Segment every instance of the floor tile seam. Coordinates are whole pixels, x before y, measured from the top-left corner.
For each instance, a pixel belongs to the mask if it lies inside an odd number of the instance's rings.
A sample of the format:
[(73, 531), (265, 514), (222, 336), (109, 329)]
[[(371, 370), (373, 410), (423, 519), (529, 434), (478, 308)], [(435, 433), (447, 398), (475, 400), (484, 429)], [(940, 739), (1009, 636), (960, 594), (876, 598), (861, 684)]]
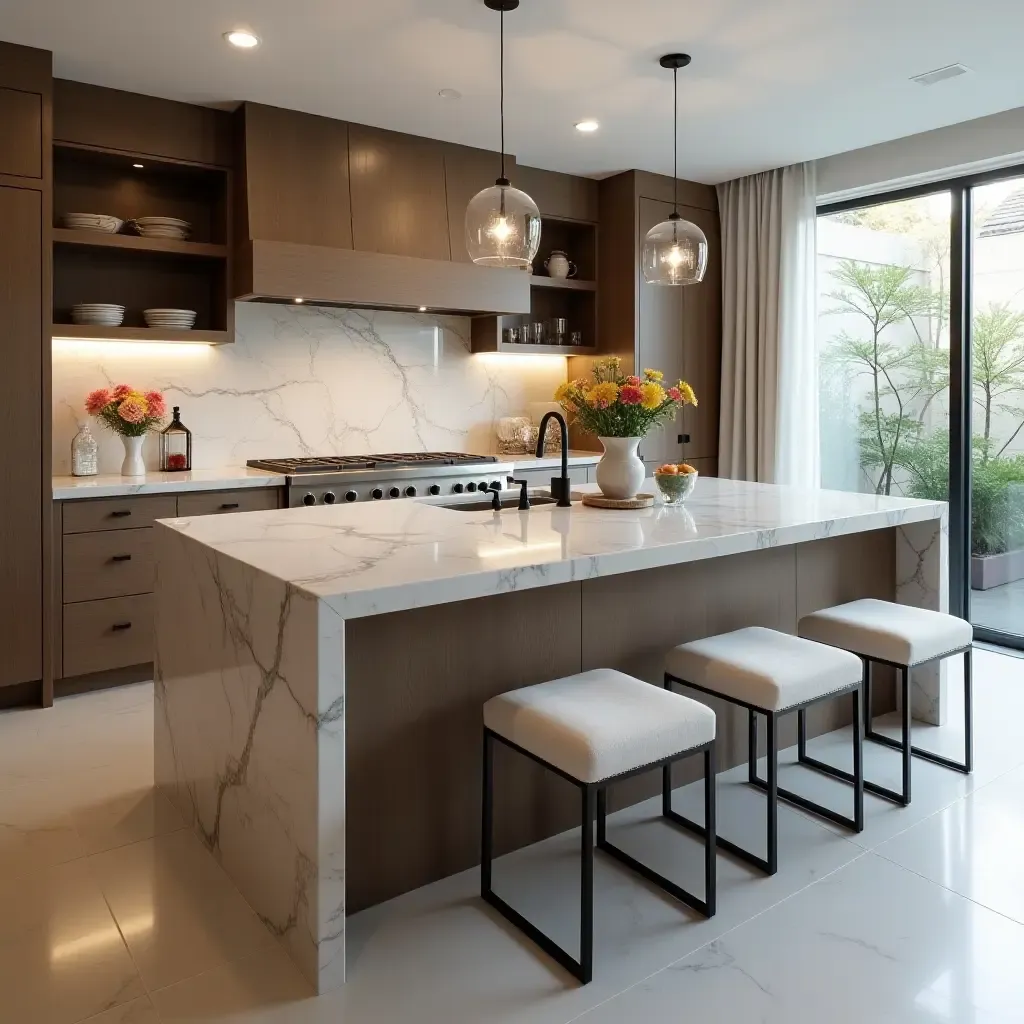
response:
[(573, 1024), (607, 1003), (648, 982), (659, 975), (694, 956), (705, 949), (765, 914), (777, 908), (801, 893), (848, 867), (866, 856), (870, 852), (859, 848), (860, 852), (849, 861), (835, 868), (761, 910), (706, 941), (686, 954), (630, 984), (566, 1021), (566, 1024)]
[(866, 852), (906, 872), (919, 878), (935, 887), (958, 897), (975, 906), (992, 913), (1024, 929), (1024, 923), (1013, 917), (976, 899), (931, 878), (907, 866), (876, 850)]

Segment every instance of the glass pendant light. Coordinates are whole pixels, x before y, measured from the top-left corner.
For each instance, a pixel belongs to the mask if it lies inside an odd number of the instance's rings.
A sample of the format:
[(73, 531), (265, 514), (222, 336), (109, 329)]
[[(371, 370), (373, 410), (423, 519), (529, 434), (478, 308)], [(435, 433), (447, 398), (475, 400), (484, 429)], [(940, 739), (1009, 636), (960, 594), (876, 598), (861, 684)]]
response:
[(500, 39), (501, 173), (494, 186), (481, 190), (468, 204), (465, 221), (467, 250), (474, 263), (490, 267), (523, 268), (532, 264), (540, 246), (541, 222), (539, 209), (529, 195), (513, 187), (505, 174), (504, 103), (504, 13), (518, 8), (520, 0), (484, 0), (487, 7), (500, 13), (501, 22)]
[(642, 250), (642, 270), (647, 283), (667, 285), (686, 285), (698, 283), (704, 278), (708, 257), (708, 244), (705, 234), (697, 225), (682, 218), (678, 211), (678, 89), (677, 80), (678, 70), (691, 62), (690, 56), (685, 54), (667, 54), (660, 59), (661, 67), (673, 70), (674, 113), (673, 211), (668, 219), (656, 225), (647, 233)]

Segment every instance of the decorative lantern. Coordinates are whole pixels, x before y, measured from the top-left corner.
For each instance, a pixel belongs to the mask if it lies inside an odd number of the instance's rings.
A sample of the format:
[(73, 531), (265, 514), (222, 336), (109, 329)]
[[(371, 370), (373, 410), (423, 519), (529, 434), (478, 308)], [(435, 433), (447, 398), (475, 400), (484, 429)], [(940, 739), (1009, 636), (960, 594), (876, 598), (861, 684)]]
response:
[(191, 433), (182, 423), (179, 415), (180, 407), (173, 407), (173, 413), (171, 423), (160, 433), (160, 469), (164, 471), (182, 471), (191, 470)]

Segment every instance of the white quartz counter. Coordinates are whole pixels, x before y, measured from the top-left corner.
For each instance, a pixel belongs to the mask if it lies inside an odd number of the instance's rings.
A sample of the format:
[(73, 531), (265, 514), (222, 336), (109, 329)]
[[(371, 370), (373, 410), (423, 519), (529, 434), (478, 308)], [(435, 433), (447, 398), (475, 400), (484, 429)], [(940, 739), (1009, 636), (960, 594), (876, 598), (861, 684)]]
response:
[(140, 478), (129, 478), (116, 474), (106, 474), (88, 477), (56, 476), (52, 478), (53, 500), (66, 500), (146, 494), (269, 487), (284, 487), (285, 476), (245, 467), (225, 467), (184, 472), (151, 472)]
[[(526, 514), (515, 510), (471, 512), (449, 510), (421, 500), (316, 507), (164, 521), (167, 527), (225, 556), (322, 600), (342, 618), (348, 619), (738, 553), (768, 546), (796, 544), (827, 537), (945, 518), (945, 503), (702, 478), (685, 506), (626, 511), (592, 509), (575, 502), (571, 510), (539, 505)], [(576, 491), (597, 490), (596, 485), (584, 485)]]
[[(546, 454), (540, 457), (529, 454), (518, 454), (514, 455), (500, 455), (501, 460), (514, 463), (516, 470), (524, 470), (554, 468), (560, 468), (561, 459), (559, 454)], [(568, 463), (570, 467), (577, 466), (595, 466), (601, 458), (601, 453), (574, 450), (569, 452)]]

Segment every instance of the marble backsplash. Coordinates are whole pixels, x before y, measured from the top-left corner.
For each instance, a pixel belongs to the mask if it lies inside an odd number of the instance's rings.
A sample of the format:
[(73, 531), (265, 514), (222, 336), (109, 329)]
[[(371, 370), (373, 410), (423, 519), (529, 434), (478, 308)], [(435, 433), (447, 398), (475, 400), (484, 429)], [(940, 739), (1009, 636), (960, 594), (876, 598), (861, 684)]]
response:
[[(84, 417), (83, 400), (90, 389), (120, 382), (164, 391), (169, 405), (180, 405), (183, 422), (193, 431), (193, 468), (244, 464), (246, 458), (420, 450), (494, 451), (496, 422), (501, 416), (525, 414), (530, 402), (548, 401), (566, 374), (562, 357), (471, 355), (468, 318), (372, 311), (237, 303), (235, 344), (221, 347), (56, 341), (53, 354), (53, 473), (70, 473), (70, 443)], [(100, 472), (118, 472), (122, 456), (120, 439), (98, 426), (93, 427), (100, 446)], [(144, 448), (147, 467), (156, 467), (157, 439), (149, 437)]]

